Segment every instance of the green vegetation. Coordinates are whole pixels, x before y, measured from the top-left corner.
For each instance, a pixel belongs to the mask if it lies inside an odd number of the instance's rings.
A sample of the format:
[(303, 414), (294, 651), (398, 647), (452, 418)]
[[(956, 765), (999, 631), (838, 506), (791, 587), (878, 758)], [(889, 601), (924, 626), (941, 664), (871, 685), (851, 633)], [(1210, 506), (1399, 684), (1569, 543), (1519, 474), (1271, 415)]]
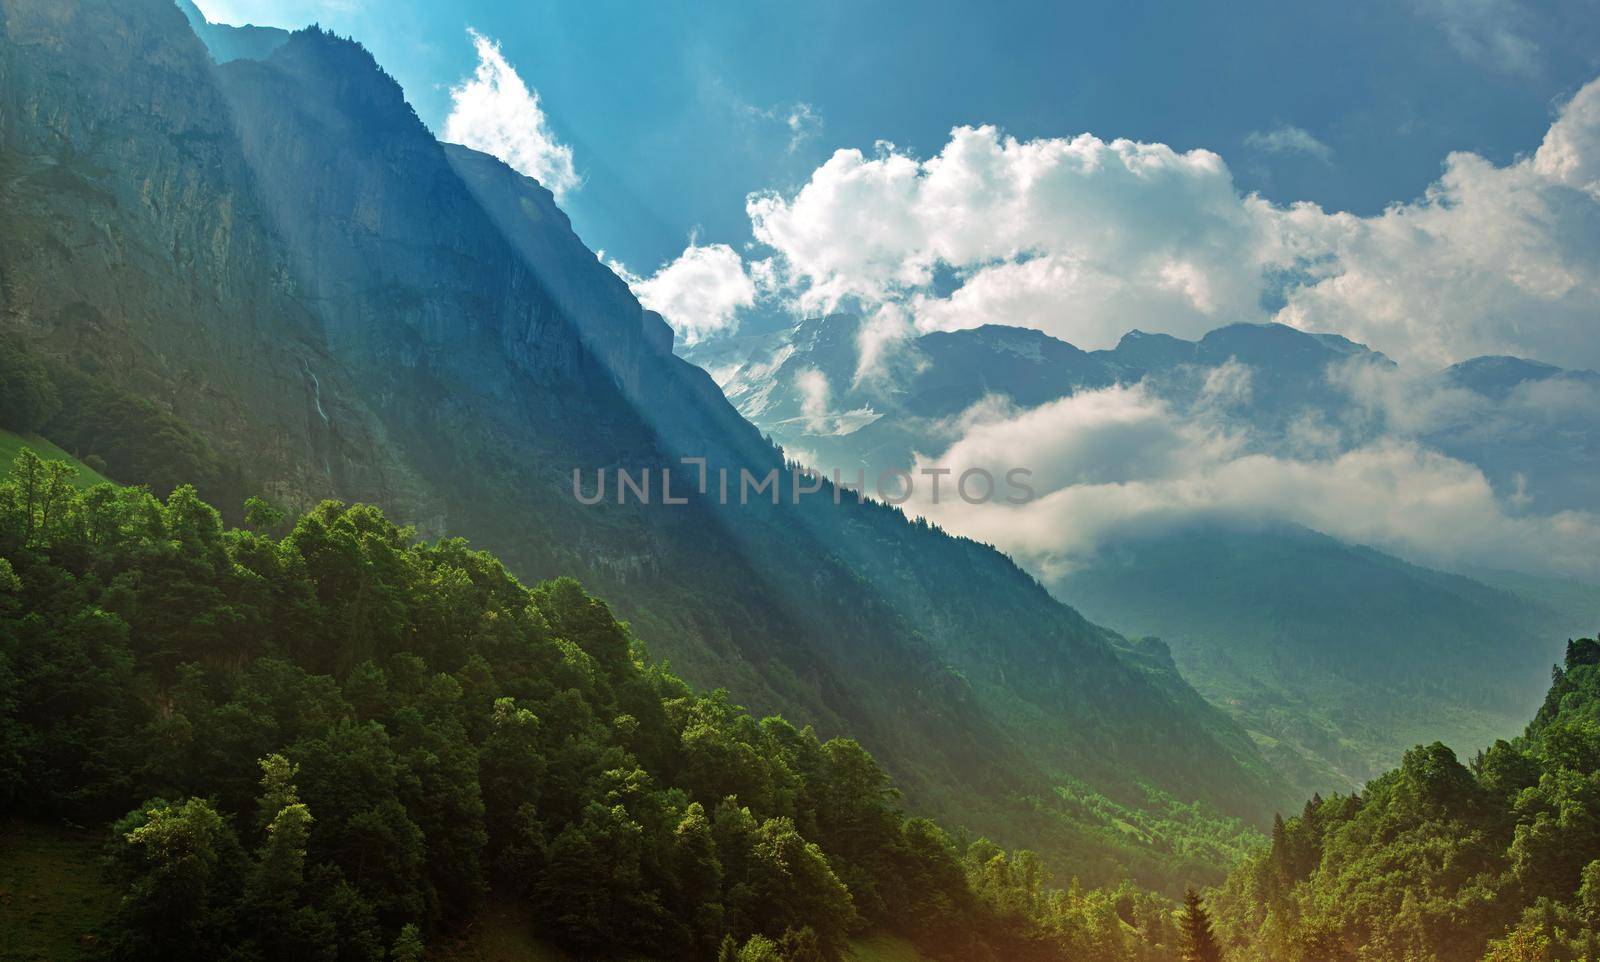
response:
[[(573, 516), (569, 497), (531, 485), (513, 495), (470, 499), (479, 506), (500, 506), (461, 527), (479, 530), (501, 527), (510, 497), (527, 499), (521, 515), (540, 519), (539, 535), (521, 542), (517, 570), (554, 574), (578, 569), (599, 580), (685, 671), (762, 695), (758, 701), (880, 745), (919, 811), (1005, 840), (1026, 839), (1056, 872), (1107, 885), (1126, 879), (1174, 896), (1189, 882), (1213, 883), (1262, 838), (1255, 827), (1210, 805), (1177, 799), (1228, 798), (1235, 814), (1248, 805), (1264, 826), (1270, 775), (1242, 732), (1188, 689), (1170, 662), (1108, 645), (1122, 643), (1053, 601), (1007, 560), (967, 540), (951, 538), (882, 504), (862, 504), (860, 513), (877, 533), (856, 539), (841, 531), (822, 540), (837, 547), (854, 540), (865, 546), (834, 571), (913, 571), (926, 585), (897, 575), (895, 606), (925, 620), (911, 627), (875, 598), (852, 572), (825, 592), (857, 619), (849, 634), (874, 640), (873, 646), (843, 645), (841, 667), (818, 677), (817, 652), (802, 641), (836, 633), (820, 608), (774, 578), (750, 590), (752, 557), (730, 556), (705, 534), (715, 526), (668, 525), (655, 536), (683, 540), (675, 549), (701, 559), (646, 581), (596, 571), (570, 545), (632, 542), (639, 529), (615, 527), (619, 516), (596, 510)], [(237, 475), (170, 415), (75, 367), (12, 343), (3, 350), (42, 379), (46, 392), (71, 402), (48, 411), (45, 429), (75, 450), (105, 451), (116, 461), (105, 472), (167, 494), (185, 470), (203, 477), (197, 492), (205, 500), (233, 497), (240, 490)], [(940, 636), (961, 640), (934, 657), (918, 649), (916, 663), (929, 677), (915, 686), (880, 660), (894, 636), (916, 628), (915, 644)], [(826, 697), (842, 685), (931, 701), (877, 717)], [(44, 438), (3, 432), (0, 441), (79, 468), (70, 482), (83, 488), (106, 479)], [(226, 517), (256, 531), (279, 530), (268, 505), (251, 497)], [(790, 519), (765, 518), (766, 532), (747, 548), (787, 556)], [(711, 619), (731, 618), (714, 650), (688, 640)], [(1023, 753), (992, 728), (979, 700), (1029, 741)], [(1014, 648), (1003, 671), (984, 638), (1005, 638)], [(987, 572), (981, 592), (954, 575), (964, 571)], [(830, 508), (811, 520), (819, 531), (841, 520)], [(531, 459), (560, 463), (572, 456), (548, 452)], [(1219, 778), (1236, 764), (1250, 777)], [(943, 787), (952, 781), (969, 787), (965, 794)], [(1166, 778), (1166, 792), (1147, 782)], [(105, 467), (97, 453), (84, 460)], [(697, 599), (720, 598), (709, 608)]]
[(1182, 962), (1221, 962), (1222, 952), (1215, 938), (1210, 917), (1199, 894), (1191, 888), (1185, 894), (1185, 906), (1182, 918)]
[[(372, 508), (327, 502), (296, 520), (254, 498), (233, 530), (186, 485), (160, 500), (145, 490), (80, 484), (72, 464), (43, 460), (24, 444), (0, 492), (0, 811), (27, 827), (8, 832), (0, 874), (6, 953), (21, 958), (417, 959), (494, 962), (501, 959), (934, 960), (1082, 960), (1086, 962), (1579, 962), (1600, 950), (1600, 642), (1573, 641), (1533, 724), (1463, 765), (1440, 743), (1417, 748), (1360, 794), (1313, 799), (1204, 901), (1192, 892), (1184, 909), (1131, 887), (1056, 886), (1038, 859), (904, 815), (886, 774), (858, 744), (745, 713), (720, 692), (697, 693), (648, 656), (626, 626), (570, 578), (524, 587), (496, 559), (453, 538), (423, 544)], [(1249, 847), (1248, 828), (1154, 792), (1132, 809), (1074, 785), (1037, 809), (1041, 826), (1096, 825), (1168, 864), (1206, 865)], [(36, 828), (64, 820), (107, 828), (89, 834)]]
[(0, 959), (24, 961), (74, 962), (94, 958), (98, 945), (97, 930), (116, 908), (116, 891), (103, 879), (98, 860), (102, 836), (98, 833), (38, 823), (10, 821), (0, 827)]
[(8, 466), (24, 446), (45, 459), (69, 461), (81, 470), (75, 482), (83, 487), (115, 478), (139, 480), (163, 495), (182, 483), (193, 483), (211, 497), (243, 499), (239, 469), (218, 456), (207, 442), (162, 407), (61, 360), (29, 349), (21, 337), (0, 338), (0, 456)]
[(30, 450), (42, 460), (67, 462), (76, 470), (72, 483), (81, 488), (86, 488), (102, 483), (110, 483), (109, 479), (84, 462), (74, 457), (44, 438), (0, 429), (0, 471), (7, 474), (23, 449)]
[(926, 962), (927, 957), (916, 949), (911, 943), (897, 937), (880, 935), (858, 940), (851, 943), (849, 956), (850, 962)]
[(1573, 962), (1600, 958), (1600, 642), (1580, 640), (1568, 644), (1564, 667), (1557, 668), (1544, 705), (1521, 737), (1496, 743), (1465, 766), (1440, 742), (1410, 750), (1400, 768), (1377, 778), (1359, 795), (1312, 798), (1301, 815), (1276, 825), (1271, 848), (1245, 862), (1211, 900), (1218, 930), (1234, 962)]
[[(861, 741), (892, 775), (908, 809), (1037, 852), (1058, 875), (1109, 885), (1129, 877), (1167, 892), (1224, 877), (1230, 855), (1146, 842), (1183, 836), (1117, 813), (1144, 804), (1146, 785), (1263, 829), (1286, 792), (1240, 728), (1189, 691), (1183, 701), (1114, 653), (1110, 637), (1058, 602), (999, 552), (908, 523), (901, 511), (829, 499), (725, 510), (709, 502), (579, 506), (571, 496), (571, 467), (681, 468), (674, 491), (691, 487), (687, 455), (764, 476), (783, 456), (730, 408), (702, 372), (662, 349), (666, 328), (582, 242), (547, 192), (489, 156), (439, 144), (366, 49), (316, 28), (295, 32), (268, 59), (212, 64), (170, 0), (12, 0), (0, 44), (7, 117), (0, 139), (0, 301), (0, 349), (19, 356), (0, 394), (25, 400), (0, 425), (37, 433), (162, 499), (187, 482), (231, 524), (284, 534), (239, 513), (248, 495), (265, 493), (296, 517), (327, 497), (378, 504), (392, 517), (490, 549), (526, 584), (569, 575), (603, 598), (697, 689), (727, 688), (732, 702)], [(1056, 793), (1072, 777), (1105, 798), (1082, 824)], [(150, 185), (182, 185), (170, 197)]]
[(440, 939), (430, 950), (441, 962), (570, 962), (570, 956), (535, 935), (537, 923), (526, 905), (506, 900), (492, 899), (474, 915), (471, 923), (464, 931)]
[[(863, 933), (895, 933), (932, 959), (1157, 960), (1177, 936), (1169, 903), (1131, 889), (1054, 888), (1037, 857), (980, 840), (963, 844), (928, 820), (903, 816), (884, 771), (852, 740), (819, 738), (776, 717), (755, 720), (718, 693), (698, 694), (646, 656), (625, 625), (570, 579), (524, 588), (492, 557), (453, 539), (424, 545), (370, 507), (326, 503), (290, 524), (258, 502), (247, 512), (261, 530), (232, 530), (185, 485), (161, 501), (142, 489), (73, 486), (71, 466), (23, 452), (0, 491), (0, 806), (14, 817), (106, 824), (106, 867), (123, 896), (100, 937), (112, 959), (416, 958), (431, 943), (465, 958), (497, 958), (558, 946), (580, 958), (841, 960)], [(487, 909), (498, 934), (474, 941), (472, 927)]]

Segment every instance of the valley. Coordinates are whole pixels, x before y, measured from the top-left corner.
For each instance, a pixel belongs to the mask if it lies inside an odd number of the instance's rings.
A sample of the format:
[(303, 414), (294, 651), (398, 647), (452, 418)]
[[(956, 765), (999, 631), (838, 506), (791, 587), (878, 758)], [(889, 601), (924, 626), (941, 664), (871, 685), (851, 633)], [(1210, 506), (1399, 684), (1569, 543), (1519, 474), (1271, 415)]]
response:
[[(685, 324), (681, 305), (580, 236), (565, 178), (535, 179), (516, 150), (450, 143), (362, 39), (327, 29), (226, 25), (187, 0), (0, 0), (0, 817), (0, 957), (398, 962), (543, 959), (847, 962), (1580, 962), (1600, 949), (1600, 563), (1589, 549), (1600, 502), (1600, 373), (1495, 353), (1438, 363), (1383, 353), (1340, 333), (1225, 316), (1191, 337), (1135, 329), (1087, 351), (1040, 328), (950, 314), (986, 271), (1060, 271), (1049, 252), (1018, 248), (992, 264), (916, 263), (879, 293), (816, 298), (785, 229), (815, 186), (745, 198), (761, 249), (690, 244), (690, 255), (736, 262), (735, 309)], [(795, 470), (840, 474), (1022, 469), (1037, 490), (1020, 499), (871, 498), (824, 483), (802, 498)], [(573, 473), (668, 477), (681, 499), (573, 496)], [(780, 479), (770, 498), (725, 501), (697, 486), (699, 467)], [(910, 165), (883, 142), (875, 161), (843, 149), (815, 177), (872, 164), (927, 179), (971, 156)], [(817, 117), (746, 105), (745, 123), (784, 120), (793, 152)], [(1162, 267), (1162, 291), (1201, 299), (1192, 263)], [(538, 110), (538, 95), (500, 76), (498, 92)], [(472, 29), (483, 80), (500, 47)], [(976, 151), (994, 129), (956, 128), (954, 139)], [(1314, 219), (1249, 194), (1252, 212)]]

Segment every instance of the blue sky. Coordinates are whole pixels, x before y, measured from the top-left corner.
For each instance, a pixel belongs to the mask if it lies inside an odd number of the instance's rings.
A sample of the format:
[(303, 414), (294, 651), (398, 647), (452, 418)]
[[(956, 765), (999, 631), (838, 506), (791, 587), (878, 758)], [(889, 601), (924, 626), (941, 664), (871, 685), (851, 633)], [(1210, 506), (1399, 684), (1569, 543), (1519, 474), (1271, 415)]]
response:
[[(1600, 72), (1600, 9), (1593, 3), (1524, 4), (1502, 0), (1317, 4), (1015, 3), (724, 2), (693, 5), (595, 0), (585, 3), (390, 0), (200, 0), (211, 20), (295, 26), (312, 21), (363, 40), (401, 84), (425, 121), (438, 130), (450, 108), (449, 87), (471, 73), (476, 61), (468, 26), (495, 40), (529, 86), (538, 89), (555, 135), (571, 147), (584, 185), (564, 200), (586, 240), (646, 273), (680, 252), (689, 233), (739, 246), (750, 239), (744, 195), (757, 189), (794, 187), (837, 146), (867, 148), (884, 139), (925, 157), (936, 152), (957, 124), (995, 124), (1019, 138), (1093, 134), (1215, 150), (1227, 159), (1238, 186), (1281, 202), (1305, 200), (1366, 215), (1418, 195), (1438, 176), (1447, 152), (1468, 149), (1500, 164), (1536, 148), (1558, 103)], [(799, 103), (811, 106), (810, 135), (795, 142), (785, 120)], [(1270, 136), (1290, 126), (1316, 140)]]
[[(1536, 556), (1528, 564), (1593, 575), (1600, 520), (1592, 511), (1533, 515), (1526, 489), (1495, 490), (1477, 468), (1428, 448), (1427, 432), (1454, 423), (1520, 438), (1523, 424), (1592, 424), (1600, 405), (1593, 383), (1577, 377), (1515, 396), (1516, 410), (1488, 410), (1434, 377), (1442, 367), (1484, 355), (1516, 355), (1566, 367), (1600, 369), (1600, 0), (1355, 0), (1338, 4), (1117, 2), (1101, 4), (809, 3), (426, 3), (407, 0), (196, 0), (216, 20), (292, 26), (312, 21), (365, 41), (440, 136), (492, 153), (552, 187), (583, 238), (676, 330), (680, 349), (726, 381), (735, 375), (801, 394), (819, 420), (861, 383), (920, 359), (917, 335), (996, 324), (1038, 329), (1088, 350), (1113, 346), (1130, 328), (1193, 338), (1232, 322), (1272, 322), (1345, 335), (1386, 354), (1400, 365), (1356, 365), (1335, 380), (1352, 397), (1351, 417), (1389, 426), (1375, 441), (1309, 416), (1267, 457), (1212, 419), (1251, 394), (1249, 369), (1206, 384), (1207, 406), (1193, 419), (1125, 385), (1025, 412), (979, 403), (960, 420), (968, 436), (944, 453), (1009, 451), (1007, 464), (1100, 447), (1083, 439), (1156, 440), (1155, 474), (1109, 485), (1064, 483), (1024, 512), (938, 519), (1039, 565), (1094, 544), (1120, 523), (1251, 509), (1433, 562)], [(772, 385), (771, 339), (735, 340), (840, 308), (859, 314), (855, 369)]]

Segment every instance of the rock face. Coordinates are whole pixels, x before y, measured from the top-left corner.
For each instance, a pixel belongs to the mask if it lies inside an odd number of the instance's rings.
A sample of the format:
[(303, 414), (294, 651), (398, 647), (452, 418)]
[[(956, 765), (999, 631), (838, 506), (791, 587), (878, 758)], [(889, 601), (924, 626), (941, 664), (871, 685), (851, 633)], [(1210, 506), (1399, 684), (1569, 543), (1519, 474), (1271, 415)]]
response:
[[(1134, 801), (1143, 782), (1253, 817), (1269, 811), (1281, 788), (1241, 731), (1170, 676), (1117, 655), (1118, 639), (1059, 604), (998, 552), (906, 521), (896, 510), (827, 499), (725, 508), (697, 495), (681, 506), (650, 503), (579, 505), (570, 494), (573, 468), (642, 471), (677, 465), (675, 494), (695, 487), (684, 455), (760, 474), (783, 466), (782, 453), (739, 415), (706, 373), (671, 354), (671, 332), (581, 243), (547, 191), (491, 158), (435, 141), (363, 47), (313, 29), (296, 33), (249, 57), (210, 56), (169, 0), (0, 0), (1, 325), (71, 376), (155, 405), (225, 458), (238, 482), (215, 496), (260, 492), (297, 507), (326, 496), (374, 501), (428, 535), (463, 535), (504, 557), (525, 579), (574, 574), (617, 605), (652, 650), (697, 684), (727, 686), (738, 701), (862, 739), (910, 789), (913, 803), (1018, 842), (1012, 795), (1048, 796), (1055, 779), (1072, 776)], [(1072, 852), (1045, 844), (1049, 856), (1071, 869)], [(141, 481), (132, 460), (113, 475)]]
[[(403, 468), (386, 453), (360, 397), (329, 350), (321, 320), (304, 306), (285, 251), (271, 240), (255, 177), (239, 153), (225, 106), (199, 44), (176, 9), (157, 4), (133, 17), (104, 4), (6, 4), (2, 9), (6, 54), (0, 61), (0, 162), (5, 190), (0, 295), (9, 336), (23, 338), (85, 371), (99, 374), (171, 413), (206, 437), (269, 495), (301, 503), (340, 493), (385, 501), (415, 490)], [(62, 83), (61, 63), (70, 63), (72, 83)]]

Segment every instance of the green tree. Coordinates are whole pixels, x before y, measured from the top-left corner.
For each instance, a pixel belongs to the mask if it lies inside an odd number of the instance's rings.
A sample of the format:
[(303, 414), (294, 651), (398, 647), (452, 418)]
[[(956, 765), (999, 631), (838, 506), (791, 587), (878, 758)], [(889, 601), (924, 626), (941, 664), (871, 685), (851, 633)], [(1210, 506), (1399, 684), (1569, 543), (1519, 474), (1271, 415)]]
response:
[(18, 548), (42, 548), (54, 543), (57, 537), (65, 533), (65, 524), (72, 518), (77, 502), (72, 481), (78, 471), (64, 461), (44, 461), (30, 449), (23, 447), (13, 463), (8, 497), (0, 501), (0, 533), (9, 534)]
[(1189, 888), (1185, 894), (1182, 922), (1183, 943), (1181, 956), (1184, 962), (1221, 962), (1222, 953), (1213, 931), (1212, 922), (1199, 894), (1195, 889)]
[(659, 924), (662, 912), (658, 895), (646, 886), (643, 871), (645, 829), (624, 806), (591, 801), (579, 821), (560, 832), (550, 846), (547, 872), (536, 888), (536, 899), (551, 923), (576, 945), (591, 952), (610, 944), (647, 950)]
[(62, 407), (57, 387), (42, 364), (23, 350), (15, 334), (8, 333), (0, 342), (0, 428), (28, 434), (40, 432)]
[(741, 947), (730, 934), (723, 940), (716, 958), (717, 962), (788, 962), (780, 952), (778, 944), (762, 935), (752, 935)]
[(307, 846), (313, 817), (305, 804), (299, 802), (293, 780), (296, 770), (282, 755), (270, 755), (259, 763), (263, 773), (257, 817), (263, 836), (246, 896), (246, 910), (254, 922), (255, 938), (266, 954), (279, 959), (314, 954), (321, 935), (321, 914), (305, 903)]
[(422, 962), (425, 950), (418, 927), (413, 923), (407, 923), (402, 928), (394, 943), (390, 953), (390, 959), (394, 962)]
[[(1120, 895), (1053, 888), (1037, 857), (980, 843), (964, 861), (947, 834), (925, 819), (905, 820), (884, 771), (855, 741), (819, 739), (779, 718), (756, 720), (722, 694), (700, 695), (646, 655), (606, 606), (570, 580), (527, 589), (492, 558), (455, 540), (423, 545), (372, 508), (323, 503), (287, 532), (229, 530), (194, 490), (179, 485), (163, 503), (143, 490), (72, 487), (63, 468), (25, 457), (0, 487), (0, 800), (23, 814), (102, 821), (141, 797), (159, 796), (118, 823), (111, 858), (126, 893), (109, 938), (115, 957), (378, 962), (418, 956), (421, 932), (470, 920), (485, 889), (527, 901), (544, 934), (578, 955), (834, 962), (858, 926), (891, 927), (919, 939), (932, 959), (1129, 960), (1127, 931), (1152, 931), (1151, 945), (1174, 944), (1154, 900), (1125, 910)], [(1540, 811), (1584, 806), (1583, 796), (1549, 796)]]
[(820, 848), (802, 837), (789, 818), (768, 819), (761, 825), (750, 853), (749, 881), (756, 915), (762, 921), (758, 928), (765, 934), (780, 936), (789, 930), (809, 927), (827, 951), (836, 952), (844, 948), (848, 932), (858, 922), (850, 893), (837, 876)]
[(177, 804), (154, 798), (116, 825), (112, 862), (128, 887), (111, 927), (113, 949), (120, 959), (221, 958), (232, 938), (234, 908), (240, 892), (242, 854), (233, 833), (221, 816), (205, 801), (193, 798)]
[(245, 523), (250, 529), (263, 534), (271, 534), (281, 529), (286, 517), (284, 512), (258, 496), (250, 496), (245, 503)]
[(671, 890), (671, 901), (675, 917), (687, 921), (697, 946), (704, 950), (715, 944), (718, 936), (724, 929), (725, 910), (721, 901), (723, 873), (710, 823), (701, 804), (697, 802), (690, 804), (673, 832), (673, 868), (675, 883)]

